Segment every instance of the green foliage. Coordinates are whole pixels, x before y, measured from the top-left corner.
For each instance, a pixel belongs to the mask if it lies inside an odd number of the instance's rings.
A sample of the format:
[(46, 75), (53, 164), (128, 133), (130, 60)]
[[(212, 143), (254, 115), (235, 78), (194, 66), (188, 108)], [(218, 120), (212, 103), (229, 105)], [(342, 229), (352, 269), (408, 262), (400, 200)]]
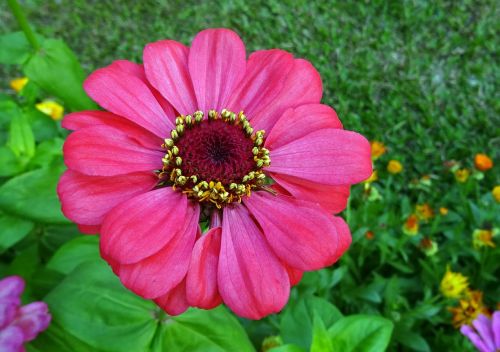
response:
[[(20, 274), (28, 281), (24, 301), (45, 299), (54, 317), (51, 327), (26, 348), (30, 351), (265, 351), (263, 341), (270, 341), (268, 352), (326, 351), (426, 351), (456, 350), (473, 351), (451, 324), (451, 316), (447, 309), (458, 301), (443, 299), (438, 287), (447, 265), (469, 277), (470, 287), (484, 292), (484, 305), (494, 308), (500, 295), (500, 248), (498, 237), (492, 238), (498, 247), (473, 248), (472, 237), (473, 230), (498, 228), (500, 206), (492, 197), (491, 190), (498, 182), (498, 69), (496, 62), (497, 5), (494, 1), (387, 2), (256, 1), (222, 1), (216, 4), (196, 1), (87, 2), (87, 0), (56, 2), (29, 1), (25, 5), (30, 19), (34, 22), (41, 48), (35, 52), (14, 23), (3, 2), (0, 7), (0, 64), (0, 75), (4, 82), (0, 90), (0, 275)], [(144, 44), (169, 37), (188, 44), (195, 34), (206, 27), (227, 27), (237, 31), (245, 41), (248, 53), (261, 48), (282, 48), (311, 61), (323, 77), (324, 103), (334, 106), (346, 129), (356, 130), (385, 143), (389, 151), (374, 162), (380, 179), (370, 185), (353, 186), (349, 209), (343, 214), (352, 229), (353, 243), (345, 256), (331, 268), (305, 274), (300, 284), (292, 289), (289, 303), (282, 312), (257, 322), (239, 319), (223, 307), (210, 311), (191, 309), (177, 317), (169, 317), (152, 303), (127, 292), (99, 255), (99, 238), (81, 235), (76, 227), (63, 217), (55, 190), (63, 169), (62, 146), (67, 133), (55, 121), (35, 108), (35, 104), (48, 98), (57, 100), (69, 111), (97, 108), (81, 88), (87, 73), (120, 58), (141, 61)], [(475, 170), (465, 183), (457, 183), (448, 164), (473, 169), (472, 157), (478, 152), (490, 154), (496, 166), (483, 174)], [(418, 204), (429, 203), (435, 216), (419, 222), (419, 232), (413, 238), (403, 234), (402, 226)], [(26, 75), (31, 81), (17, 94), (7, 88), (9, 79)], [(385, 170), (390, 159), (402, 161), (405, 170), (394, 176)], [(437, 243), (438, 252), (427, 256), (421, 243), (427, 239)], [(448, 215), (439, 214), (439, 207), (449, 208)]]

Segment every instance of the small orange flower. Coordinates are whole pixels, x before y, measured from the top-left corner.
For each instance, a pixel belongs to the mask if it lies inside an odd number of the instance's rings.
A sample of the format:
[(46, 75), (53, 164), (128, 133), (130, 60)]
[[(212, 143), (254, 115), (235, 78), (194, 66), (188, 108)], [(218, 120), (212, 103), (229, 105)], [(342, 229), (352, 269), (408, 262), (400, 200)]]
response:
[(365, 234), (365, 238), (369, 240), (372, 240), (375, 236), (375, 234), (371, 231), (367, 231)]
[(483, 292), (476, 290), (467, 290), (465, 297), (462, 299), (460, 299), (458, 306), (454, 307), (449, 307), (448, 309), (453, 315), (452, 319), (452, 323), (454, 327), (458, 329), (463, 325), (469, 325), (481, 314), (488, 316), (490, 316), (490, 313), (486, 307), (483, 302)]
[(492, 248), (496, 247), (495, 243), (493, 241), (494, 234), (493, 230), (489, 229), (476, 229), (473, 233), (472, 238), (473, 236), (473, 244), (476, 249), (487, 246)]
[(415, 214), (411, 214), (407, 219), (404, 225), (403, 226), (403, 232), (407, 235), (411, 236), (415, 236), (418, 232), (419, 229), (418, 218)]
[(428, 203), (423, 203), (425, 204), (417, 205), (416, 208), (416, 213), (417, 217), (421, 220), (428, 220), (434, 217), (434, 212), (433, 210)]
[(395, 160), (390, 160), (387, 166), (387, 170), (392, 174), (397, 174), (403, 171), (403, 166), (399, 161)]
[(478, 153), (477, 155), (476, 153), (474, 160), (474, 164), (476, 168), (477, 169), (481, 171), (486, 171), (492, 168), (493, 166), (493, 162), (491, 158), (487, 155), (486, 154)]
[(45, 114), (49, 116), (54, 120), (56, 121), (61, 120), (64, 114), (64, 110), (63, 106), (62, 106), (56, 102), (51, 100), (46, 100), (42, 102), (35, 105), (38, 110)]
[(438, 249), (438, 247), (437, 243), (429, 238), (423, 238), (420, 243), (420, 247), (422, 250), (426, 255), (427, 256), (432, 256), (437, 253)]
[(492, 191), (492, 194), (494, 198), (497, 201), (495, 202), (500, 202), (500, 185), (496, 185)]
[(440, 214), (443, 216), (447, 215), (449, 211), (448, 208), (444, 207), (440, 207), (439, 210)]
[(375, 140), (371, 142), (370, 141), (371, 151), (371, 155), (373, 160), (374, 160), (378, 159), (381, 155), (385, 154), (387, 149), (386, 149), (385, 145), (381, 142)]
[(455, 174), (455, 178), (458, 182), (462, 183), (466, 182), (470, 174), (470, 172), (469, 170), (464, 168), (465, 169), (459, 169), (455, 171), (454, 176)]
[(28, 82), (30, 80), (26, 77), (21, 77), (23, 78), (17, 78), (10, 81), (10, 87), (17, 93), (19, 93), (25, 86)]

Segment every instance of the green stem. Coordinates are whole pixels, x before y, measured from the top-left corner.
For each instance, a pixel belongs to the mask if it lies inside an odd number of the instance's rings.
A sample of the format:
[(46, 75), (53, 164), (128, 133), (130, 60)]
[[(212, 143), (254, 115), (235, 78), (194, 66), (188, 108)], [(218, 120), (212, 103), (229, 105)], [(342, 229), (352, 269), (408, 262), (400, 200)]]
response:
[(19, 25), (23, 31), (27, 39), (35, 50), (39, 50), (40, 46), (36, 38), (34, 33), (31, 28), (21, 7), (17, 1), (18, 0), (7, 0), (9, 6), (11, 10)]

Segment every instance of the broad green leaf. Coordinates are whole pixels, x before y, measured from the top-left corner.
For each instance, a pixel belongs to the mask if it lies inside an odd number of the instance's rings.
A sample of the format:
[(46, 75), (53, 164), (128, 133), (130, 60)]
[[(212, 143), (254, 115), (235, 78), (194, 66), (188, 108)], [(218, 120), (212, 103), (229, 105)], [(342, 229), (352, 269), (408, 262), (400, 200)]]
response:
[(332, 343), (334, 351), (352, 352), (376, 352), (385, 351), (390, 341), (393, 328), (393, 323), (389, 320), (379, 316), (363, 315), (352, 315), (339, 320), (327, 331), (332, 339)]
[(408, 347), (416, 351), (429, 352), (431, 351), (430, 347), (427, 342), (422, 336), (418, 334), (405, 329), (397, 329), (396, 327), (394, 334), (395, 340), (399, 342), (403, 345)]
[(342, 315), (335, 306), (324, 299), (312, 296), (299, 300), (294, 304), (287, 307), (282, 316), (280, 327), (281, 335), (285, 343), (289, 343), (297, 345), (305, 349), (309, 349), (312, 343), (313, 327), (313, 318), (316, 313), (321, 319), (326, 327), (330, 327), (333, 323), (342, 317)]
[(106, 263), (101, 259), (100, 261), (87, 261), (80, 264), (52, 291), (46, 296), (45, 300), (48, 304), (55, 323), (77, 339), (83, 341), (94, 348), (99, 350), (120, 352), (125, 351), (146, 351), (153, 338), (158, 321), (155, 319), (158, 309), (152, 302), (144, 300), (125, 289)]
[(61, 246), (47, 264), (47, 268), (57, 271), (64, 274), (67, 274), (80, 264), (86, 261), (99, 261), (101, 260), (99, 252), (99, 238), (96, 236), (79, 236)]
[(1, 164), (0, 173), (0, 177), (5, 177), (14, 175), (20, 173), (24, 167), (11, 149), (7, 147), (2, 146), (0, 149), (0, 166)]
[(43, 113), (35, 108), (34, 107), (26, 109), (25, 113), (30, 122), (35, 136), (35, 140), (39, 142), (54, 138), (60, 136), (60, 131), (58, 126), (58, 122), (54, 121), (51, 117)]
[(32, 49), (23, 32), (12, 32), (0, 36), (0, 64), (21, 64), (28, 58), (30, 54)]
[(107, 352), (104, 350), (98, 349), (88, 344), (69, 333), (56, 322), (52, 320), (47, 330), (46, 330), (36, 337), (32, 344), (41, 351), (73, 352)]
[(8, 145), (14, 153), (21, 161), (22, 165), (26, 163), (34, 156), (35, 152), (35, 140), (34, 135), (32, 129), (28, 120), (24, 114), (19, 113), (14, 115), (11, 120), (10, 126), (9, 133)]
[(41, 47), (30, 59), (25, 65), (24, 69), (27, 77), (32, 80), (44, 90), (60, 99), (72, 110), (78, 110), (95, 109), (96, 106), (85, 93), (82, 86), (85, 74), (76, 56), (70, 48), (62, 40), (48, 39), (42, 42)]
[(184, 351), (217, 352), (236, 351), (240, 352), (255, 351), (245, 331), (234, 316), (229, 313), (224, 307), (219, 307), (209, 311), (194, 309), (190, 309), (186, 312), (176, 317), (169, 318), (160, 326), (156, 337), (152, 345), (152, 351), (156, 352), (169, 351)]
[(54, 167), (35, 170), (12, 178), (0, 187), (0, 209), (10, 214), (45, 223), (56, 223), (63, 224), (69, 222), (63, 215), (60, 209), (60, 204), (56, 194), (56, 186), (63, 169), (62, 164)]
[(30, 161), (29, 167), (43, 167), (52, 164), (55, 160), (59, 158), (62, 163), (62, 148), (64, 140), (60, 138), (56, 138), (44, 141), (40, 143), (37, 147), (35, 152), (35, 156)]
[(12, 246), (21, 240), (33, 229), (34, 225), (32, 222), (27, 220), (0, 213), (0, 253), (4, 252), (4, 251)]
[(334, 352), (331, 341), (330, 337), (328, 333), (322, 320), (317, 313), (314, 315), (313, 326), (313, 335), (311, 347), (310, 352)]
[(288, 345), (285, 345), (273, 348), (268, 351), (269, 352), (306, 352), (306, 350), (299, 347), (295, 345), (290, 344), (286, 344)]

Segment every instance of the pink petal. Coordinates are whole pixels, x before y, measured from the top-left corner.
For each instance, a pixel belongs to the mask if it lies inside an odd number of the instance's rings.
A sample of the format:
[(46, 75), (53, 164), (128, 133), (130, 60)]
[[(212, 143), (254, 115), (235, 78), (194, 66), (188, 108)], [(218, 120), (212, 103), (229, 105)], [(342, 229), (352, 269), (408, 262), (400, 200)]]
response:
[(290, 281), (290, 285), (293, 286), (297, 285), (300, 281), (301, 280), (303, 275), (303, 271), (293, 268), (285, 264), (284, 265), (287, 271)]
[(286, 78), (293, 66), (294, 61), (293, 56), (285, 51), (276, 49), (257, 51), (251, 54), (248, 60), (244, 77), (237, 87), (228, 104), (228, 108), (234, 112), (245, 111), (249, 118), (253, 118), (255, 112), (264, 106), (270, 105), (283, 89)]
[(19, 276), (9, 276), (0, 280), (0, 300), (8, 298), (18, 298), (24, 290), (25, 284), (23, 279)]
[(166, 313), (172, 316), (178, 315), (186, 311), (189, 306), (188, 302), (186, 298), (186, 280), (182, 280), (179, 284), (166, 294), (154, 300)]
[(101, 228), (101, 251), (103, 255), (117, 261), (122, 264), (128, 264), (135, 263), (158, 252), (170, 242), (185, 225), (188, 211), (188, 204), (186, 196), (181, 193), (166, 187), (138, 195), (124, 202), (113, 209), (105, 218)]
[(330, 128), (313, 132), (303, 137), (276, 149), (269, 143), (271, 164), (266, 170), (270, 172), (293, 176), (326, 185), (344, 185), (358, 183), (370, 177), (372, 170), (370, 143), (362, 136), (354, 132)]
[(83, 111), (67, 114), (62, 121), (62, 127), (74, 131), (90, 127), (101, 126), (101, 125), (110, 127), (127, 134), (131, 138), (139, 144), (149, 149), (157, 149), (163, 143), (163, 139), (160, 138), (136, 124), (117, 115), (104, 111)]
[(146, 85), (151, 91), (159, 104), (162, 108), (165, 113), (174, 124), (175, 122), (176, 113), (173, 108), (170, 104), (151, 84), (147, 79), (143, 65), (138, 64), (125, 60), (119, 60), (112, 63), (109, 67), (117, 68), (126, 74), (135, 76), (145, 83)]
[(198, 33), (194, 39), (189, 53), (188, 64), (199, 109), (205, 112), (211, 109), (221, 110), (226, 107), (231, 95), (245, 74), (246, 60), (245, 46), (237, 34), (231, 30), (223, 29), (208, 29)]
[(30, 341), (34, 339), (39, 333), (47, 328), (51, 320), (47, 305), (43, 302), (34, 302), (24, 306), (20, 309), (18, 317), (13, 324), (14, 325), (19, 327), (23, 332), (25, 342), (26, 341)]
[(289, 266), (303, 271), (316, 270), (330, 265), (339, 257), (339, 236), (330, 216), (315, 203), (307, 202), (284, 196), (274, 196), (265, 192), (254, 192), (251, 197), (245, 198), (244, 203), (260, 226), (269, 244), (278, 257)]
[(335, 263), (347, 250), (352, 242), (352, 238), (350, 230), (347, 224), (344, 219), (340, 217), (335, 216), (331, 218), (331, 219), (337, 231), (338, 237), (339, 243), (338, 241), (337, 257)]
[(165, 138), (174, 127), (174, 125), (158, 102), (153, 93), (146, 83), (138, 77), (125, 72), (115, 66), (112, 65), (95, 71), (84, 81), (84, 88), (88, 95), (102, 107), (118, 115), (122, 116), (143, 127), (161, 138)]
[(500, 311), (497, 311), (492, 314), (492, 328), (495, 346), (498, 349), (500, 349)]
[(188, 64), (188, 59), (189, 49), (181, 43), (171, 40), (163, 40), (146, 45), (143, 56), (144, 65), (149, 82), (165, 97), (180, 114), (191, 114), (198, 109), (193, 87), (189, 73)]
[(330, 213), (338, 213), (342, 211), (346, 208), (350, 192), (350, 185), (333, 185), (335, 186), (320, 184), (295, 177), (281, 174), (271, 174), (271, 177), (290, 194), (296, 198), (318, 203)]
[(321, 104), (308, 104), (293, 108), (287, 109), (278, 120), (270, 132), (266, 140), (266, 145), (272, 145), (275, 149), (285, 145), (303, 137), (312, 132), (328, 128), (343, 129), (342, 124), (338, 118), (336, 112), (329, 106)]
[(262, 105), (257, 111), (247, 114), (255, 130), (261, 130), (270, 131), (280, 116), (289, 108), (307, 104), (316, 104), (320, 102), (322, 94), (322, 88), (321, 77), (312, 64), (305, 60), (295, 58), (293, 67), (287, 77), (283, 87), (278, 95), (267, 105)]
[(490, 350), (495, 351), (494, 337), (492, 329), (492, 324), (489, 318), (482, 314), (480, 314), (472, 323), (472, 324), (481, 337), (484, 342)]
[(14, 319), (16, 315), (18, 309), (21, 304), (21, 301), (19, 297), (13, 297), (9, 298), (0, 298), (0, 330), (11, 323)]
[(154, 150), (146, 149), (134, 139), (125, 133), (113, 128), (106, 126), (97, 126), (95, 127), (82, 129), (71, 133), (66, 140), (63, 149), (65, 163), (69, 168), (84, 174), (94, 176), (112, 176), (144, 171), (151, 172), (162, 168), (162, 164), (161, 160), (165, 153), (160, 150)]
[(265, 241), (261, 232), (252, 219), (246, 208), (240, 205), (224, 208), (221, 247), (218, 270), (218, 282), (219, 290), (225, 304), (239, 316), (251, 319), (258, 319), (281, 310), (288, 300), (290, 287), (288, 275), (284, 267)]
[(491, 352), (491, 350), (489, 349), (481, 338), (470, 326), (466, 325), (462, 325), (461, 329), (460, 327), (460, 332), (469, 339), (478, 350), (478, 351), (483, 352)]
[(57, 189), (58, 194), (62, 204), (62, 210), (65, 216), (77, 223), (88, 225), (97, 225), (101, 224), (106, 214), (116, 206), (137, 195), (151, 190), (157, 183), (158, 179), (152, 172), (148, 172), (128, 174), (110, 177), (102, 176), (88, 176), (71, 170), (67, 170), (60, 179)]
[(4, 329), (0, 331), (0, 351), (5, 352), (19, 352), (23, 348), (22, 346), (24, 342), (24, 336), (22, 331), (19, 327), (13, 326), (9, 326)]
[(82, 234), (92, 235), (99, 234), (100, 232), (100, 226), (89, 225), (85, 225), (77, 224), (77, 225), (79, 232), (84, 233)]
[(205, 309), (211, 309), (217, 306), (221, 303), (221, 298), (218, 291), (217, 284), (217, 272), (220, 248), (221, 236), (222, 231), (220, 227), (216, 227), (211, 229), (196, 241), (192, 254), (186, 281), (187, 293), (187, 298), (189, 305)]
[[(176, 216), (175, 212), (170, 212), (165, 209), (164, 221), (172, 224), (172, 222), (180, 223), (183, 227), (174, 232), (169, 229), (147, 236), (153, 239), (148, 243), (150, 247), (155, 247), (157, 253), (136, 263), (121, 265), (118, 271), (119, 278), (125, 286), (137, 294), (145, 298), (150, 299), (157, 298), (167, 293), (180, 283), (186, 275), (198, 228), (199, 212), (199, 207), (197, 203), (188, 206), (185, 216), (181, 217)], [(162, 248), (161, 244), (165, 242), (163, 238), (159, 237), (165, 237), (170, 239)], [(141, 233), (138, 232), (134, 234), (140, 237)], [(171, 198), (167, 201), (172, 202)]]

